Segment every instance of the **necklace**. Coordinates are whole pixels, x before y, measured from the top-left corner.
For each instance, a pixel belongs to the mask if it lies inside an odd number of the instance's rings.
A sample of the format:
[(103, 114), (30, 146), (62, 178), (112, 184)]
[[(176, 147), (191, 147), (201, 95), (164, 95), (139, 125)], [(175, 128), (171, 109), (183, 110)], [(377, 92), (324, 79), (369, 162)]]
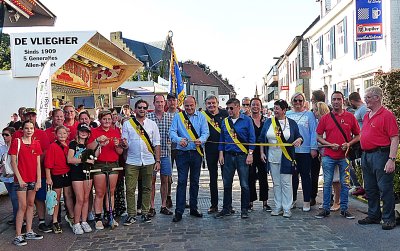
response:
[(282, 129), (282, 132), (285, 131), (287, 124), (287, 120), (285, 116), (284, 121), (284, 125)]

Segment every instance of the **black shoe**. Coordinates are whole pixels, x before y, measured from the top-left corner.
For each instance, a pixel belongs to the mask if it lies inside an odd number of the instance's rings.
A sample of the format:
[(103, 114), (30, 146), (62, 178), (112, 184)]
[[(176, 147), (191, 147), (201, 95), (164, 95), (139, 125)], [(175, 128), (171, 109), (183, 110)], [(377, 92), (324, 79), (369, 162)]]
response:
[(373, 224), (380, 224), (380, 220), (373, 219), (369, 217), (366, 217), (366, 218), (359, 220), (358, 219), (358, 223), (362, 225)]
[(178, 222), (182, 220), (182, 214), (178, 213), (175, 213), (175, 217), (174, 215), (172, 222)]
[(315, 198), (311, 198), (310, 201), (310, 206), (312, 206), (316, 205), (316, 202)]
[(248, 212), (246, 211), (242, 211), (241, 213), (241, 217), (242, 219), (246, 219), (250, 216), (248, 216)]
[(49, 233), (52, 232), (52, 228), (48, 226), (44, 223), (40, 223), (38, 227), (38, 230), (45, 233)]
[(347, 219), (353, 219), (356, 217), (349, 212), (347, 211), (342, 211), (341, 210), (340, 215), (346, 218)]
[(186, 201), (185, 208), (190, 208), (189, 202), (188, 204)]
[(263, 210), (267, 212), (272, 212), (272, 208), (268, 205), (266, 203), (263, 207)]
[(168, 208), (172, 208), (173, 206), (173, 205), (172, 201), (171, 196), (167, 196), (166, 203), (166, 207)]
[(172, 213), (167, 207), (161, 207), (160, 212), (161, 214), (168, 215), (173, 215), (173, 211)]
[(194, 210), (190, 210), (190, 215), (201, 218), (202, 216), (203, 218), (203, 214), (196, 209), (197, 210), (192, 209)]
[(154, 217), (156, 214), (156, 210), (154, 208), (150, 208), (148, 214), (146, 214), (150, 217)]
[(130, 225), (135, 223), (136, 222), (136, 218), (131, 216), (128, 216), (123, 223), (124, 226), (130, 226)]
[(385, 230), (391, 230), (395, 228), (396, 224), (395, 222), (389, 221), (385, 221), (387, 222), (383, 222), (382, 225), (382, 229)]
[(145, 223), (150, 223), (151, 221), (151, 219), (148, 214), (146, 215), (147, 214), (143, 214), (141, 217), (142, 221)]
[(218, 212), (218, 207), (210, 207), (208, 210), (208, 214), (218, 213), (216, 212)]
[(220, 219), (224, 217), (225, 216), (227, 215), (225, 213), (222, 209), (221, 211), (217, 213), (214, 217), (216, 219)]
[(322, 209), (316, 216), (315, 214), (315, 218), (320, 219), (324, 218), (330, 215), (330, 211), (329, 211)]

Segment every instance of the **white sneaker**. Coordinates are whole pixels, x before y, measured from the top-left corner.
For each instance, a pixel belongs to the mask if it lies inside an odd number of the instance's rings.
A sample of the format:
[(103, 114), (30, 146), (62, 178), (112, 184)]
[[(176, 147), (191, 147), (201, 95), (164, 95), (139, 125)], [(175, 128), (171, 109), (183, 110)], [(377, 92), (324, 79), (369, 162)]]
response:
[(92, 232), (92, 228), (90, 226), (87, 222), (82, 222), (81, 225), (82, 228), (85, 233), (87, 233)]
[(82, 235), (84, 232), (82, 228), (80, 223), (76, 223), (78, 224), (74, 224), (72, 228), (74, 234), (78, 235)]
[(281, 210), (274, 210), (272, 211), (271, 212), (271, 216), (278, 216), (282, 214), (284, 212)]
[(302, 208), (303, 212), (309, 212), (311, 210), (310, 203), (311, 202), (304, 202), (303, 205), (303, 210)]
[(95, 229), (98, 230), (103, 230), (104, 228), (104, 226), (101, 220), (97, 221), (96, 220)]
[(288, 218), (290, 218), (292, 215), (291, 211), (289, 209), (288, 211), (286, 211), (283, 213), (283, 217)]

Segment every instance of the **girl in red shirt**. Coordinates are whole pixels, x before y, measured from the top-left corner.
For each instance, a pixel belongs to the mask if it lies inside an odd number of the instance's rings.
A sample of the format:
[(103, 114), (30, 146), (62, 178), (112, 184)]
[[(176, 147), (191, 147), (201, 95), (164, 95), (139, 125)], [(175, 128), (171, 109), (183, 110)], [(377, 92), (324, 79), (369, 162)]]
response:
[(63, 188), (65, 201), (68, 211), (70, 215), (66, 215), (65, 219), (70, 225), (72, 229), (72, 227), (74, 208), (73, 203), (71, 183), (71, 178), (69, 173), (70, 169), (67, 163), (68, 146), (67, 142), (68, 136), (68, 132), (66, 126), (58, 126), (55, 130), (56, 137), (56, 141), (52, 143), (47, 151), (45, 158), (46, 178), (46, 184), (52, 186), (57, 195), (57, 200), (58, 204), (55, 206), (53, 216), (53, 232), (57, 234), (63, 232), (57, 219), (60, 201), (61, 191)]
[[(44, 237), (33, 232), (32, 225), (34, 205), (34, 201), (36, 193), (41, 187), (41, 175), (40, 156), (42, 152), (39, 142), (32, 139), (35, 130), (34, 125), (31, 121), (24, 121), (22, 125), (23, 137), (14, 139), (10, 147), (9, 152), (11, 156), (11, 163), (14, 173), (14, 184), (17, 191), (18, 205), (19, 206), (16, 218), (16, 236), (13, 243), (18, 246), (22, 246), (27, 244), (25, 240), (34, 240), (41, 239)], [(24, 238), (21, 233), (24, 214), (26, 218), (26, 233)]]
[[(112, 128), (112, 116), (109, 110), (100, 111), (98, 118), (101, 124), (100, 127), (92, 129), (90, 138), (88, 142), (88, 148), (93, 149), (100, 148), (100, 153), (95, 163), (95, 169), (110, 170), (113, 168), (118, 167), (118, 160), (123, 151), (123, 149), (120, 144), (121, 135), (120, 131)], [(106, 194), (106, 178), (103, 172), (94, 173), (95, 200), (95, 218), (96, 224), (95, 226), (97, 230), (102, 230), (104, 227), (101, 218), (101, 213), (103, 209), (103, 201)], [(118, 176), (118, 170), (110, 173), (109, 177), (112, 208), (114, 208), (114, 194)], [(108, 199), (106, 197), (106, 207), (108, 210), (109, 206)], [(105, 211), (105, 217), (109, 216), (109, 212)], [(118, 226), (118, 222), (114, 221), (114, 226)]]

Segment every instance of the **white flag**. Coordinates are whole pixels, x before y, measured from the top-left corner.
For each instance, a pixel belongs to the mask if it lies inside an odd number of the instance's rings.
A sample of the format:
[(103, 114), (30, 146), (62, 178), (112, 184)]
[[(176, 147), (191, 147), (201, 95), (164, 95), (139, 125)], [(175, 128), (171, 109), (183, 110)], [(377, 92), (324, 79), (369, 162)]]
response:
[(42, 124), (48, 116), (50, 111), (53, 109), (52, 102), (51, 76), (50, 75), (50, 61), (47, 61), (40, 74), (39, 77), (36, 93), (36, 105), (37, 119), (36, 121), (39, 126), (43, 125)]

